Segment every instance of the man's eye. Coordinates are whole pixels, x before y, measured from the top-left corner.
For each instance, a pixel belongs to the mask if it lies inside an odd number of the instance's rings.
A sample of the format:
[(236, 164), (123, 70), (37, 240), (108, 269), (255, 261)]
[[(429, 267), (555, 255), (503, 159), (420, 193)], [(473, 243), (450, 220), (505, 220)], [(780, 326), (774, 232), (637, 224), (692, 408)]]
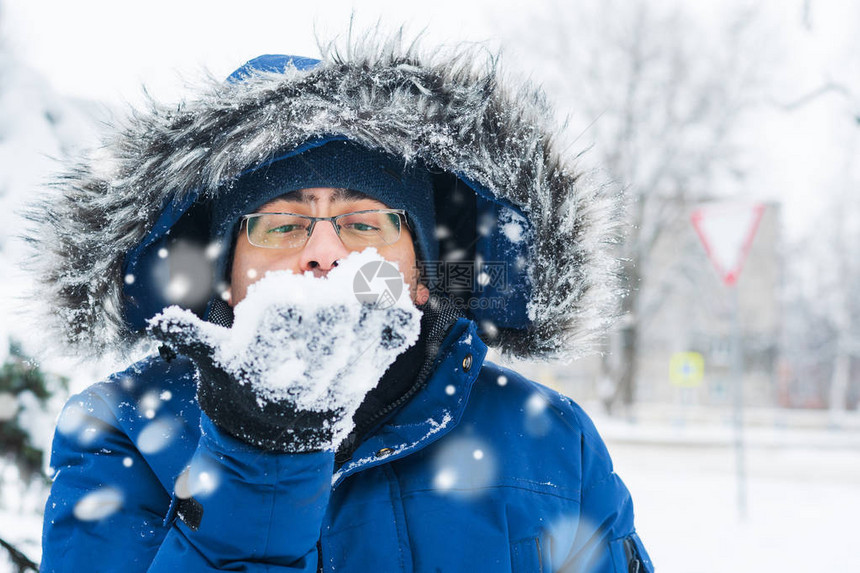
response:
[(366, 223), (356, 222), (354, 223), (350, 223), (344, 226), (349, 229), (360, 232), (375, 232), (380, 230), (379, 228)]
[(296, 232), (303, 229), (302, 225), (294, 224), (285, 224), (268, 230), (267, 233), (274, 233), (283, 234)]

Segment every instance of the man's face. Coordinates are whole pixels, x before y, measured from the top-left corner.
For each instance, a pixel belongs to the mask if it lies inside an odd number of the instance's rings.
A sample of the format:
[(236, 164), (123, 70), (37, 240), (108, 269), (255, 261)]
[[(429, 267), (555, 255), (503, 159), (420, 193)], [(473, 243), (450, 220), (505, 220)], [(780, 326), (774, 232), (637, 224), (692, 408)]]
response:
[[(313, 272), (316, 277), (324, 276), (343, 258), (351, 252), (341, 241), (331, 223), (321, 221), (316, 223), (313, 232), (304, 247), (297, 249), (274, 249), (258, 247), (250, 243), (244, 231), (239, 233), (233, 259), (231, 275), (231, 286), (228, 292), (228, 302), (232, 307), (245, 298), (249, 286), (264, 276), (267, 271), (289, 270), (295, 273)], [(318, 217), (329, 217), (361, 210), (389, 208), (384, 204), (371, 198), (349, 198), (333, 188), (312, 188), (299, 191), (274, 200), (257, 209), (257, 213), (276, 212), (286, 212)], [(415, 254), (412, 237), (408, 228), (404, 225), (398, 240), (392, 244), (376, 247), (381, 257), (390, 262), (397, 263), (409, 286), (412, 299), (416, 304), (426, 303), (430, 295), (427, 287), (417, 281)]]

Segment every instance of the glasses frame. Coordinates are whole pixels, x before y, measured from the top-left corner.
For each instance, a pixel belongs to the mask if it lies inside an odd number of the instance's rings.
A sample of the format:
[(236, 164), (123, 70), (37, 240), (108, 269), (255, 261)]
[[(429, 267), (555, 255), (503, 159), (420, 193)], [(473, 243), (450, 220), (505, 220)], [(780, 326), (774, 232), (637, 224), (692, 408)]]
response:
[[(246, 237), (249, 243), (255, 247), (278, 250), (300, 249), (306, 246), (318, 221), (330, 221), (339, 239), (341, 230), (338, 220), (345, 217), (358, 214), (370, 213), (393, 214), (398, 215), (407, 228), (411, 228), (405, 209), (368, 209), (366, 210), (354, 211), (330, 217), (315, 217), (301, 214), (286, 212), (267, 212), (246, 214), (241, 217), (239, 229), (245, 228)], [(303, 244), (296, 247), (282, 247), (258, 245), (251, 241), (249, 220), (263, 215), (287, 215), (309, 220), (310, 224), (308, 228), (307, 235)], [(395, 241), (399, 239), (402, 233), (402, 226), (399, 225), (398, 236)]]

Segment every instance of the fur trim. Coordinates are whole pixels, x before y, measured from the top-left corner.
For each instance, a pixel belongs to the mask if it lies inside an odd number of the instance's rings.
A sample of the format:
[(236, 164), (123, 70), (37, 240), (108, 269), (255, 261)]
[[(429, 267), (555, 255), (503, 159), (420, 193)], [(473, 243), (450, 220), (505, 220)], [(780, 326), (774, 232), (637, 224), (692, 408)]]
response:
[(528, 307), (530, 329), (502, 332), (497, 340), (501, 350), (523, 357), (545, 357), (567, 349), (581, 355), (604, 330), (616, 297), (614, 263), (609, 253), (617, 231), (614, 214), (618, 201), (603, 187), (581, 178), (558, 148), (553, 134), (558, 130), (542, 92), (527, 85), (504, 86), (495, 58), (473, 47), (423, 57), (415, 45), (404, 46), (399, 34), (378, 45), (369, 35), (341, 53), (331, 45), (323, 50), (322, 65), (307, 71), (288, 69), (283, 73), (260, 73), (240, 83), (228, 84), (210, 79), (197, 99), (170, 108), (150, 100), (149, 109), (133, 114), (95, 154), (80, 161), (54, 182), (53, 191), (27, 213), (33, 225), (29, 233), (42, 298), (65, 342), (90, 354), (112, 350), (129, 351), (142, 335), (131, 331), (122, 319), (124, 256), (148, 234), (166, 201), (201, 188), (210, 197), (220, 184), (290, 148), (321, 135), (338, 135), (412, 160), (417, 158), (482, 185), (500, 198), (520, 208), (530, 220), (534, 231), (528, 270), (533, 291)]

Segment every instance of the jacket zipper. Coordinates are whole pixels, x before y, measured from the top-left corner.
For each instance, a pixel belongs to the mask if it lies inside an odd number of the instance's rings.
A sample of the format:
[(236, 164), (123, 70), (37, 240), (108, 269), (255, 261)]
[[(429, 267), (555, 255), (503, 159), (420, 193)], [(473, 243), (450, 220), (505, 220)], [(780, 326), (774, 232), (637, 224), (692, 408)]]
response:
[(423, 366), (419, 374), (419, 378), (413, 386), (403, 395), (380, 410), (373, 416), (365, 421), (360, 425), (355, 427), (349, 438), (349, 448), (336, 452), (335, 459), (336, 467), (340, 467), (351, 458), (358, 446), (358, 441), (371, 429), (383, 419), (404, 404), (422, 389), (433, 374), (442, 360), (437, 353), (441, 343), (449, 333), (452, 325), (456, 323), (457, 317), (449, 317), (442, 331), (442, 335), (436, 343), (433, 351), (434, 355), (432, 363), (425, 375)]
[(380, 421), (405, 403), (416, 394), (424, 385), (426, 380), (413, 385), (406, 393), (396, 400), (390, 403), (385, 407), (379, 410), (376, 414), (354, 429), (352, 433), (353, 439), (350, 443), (348, 450), (336, 453), (336, 462), (339, 467), (348, 461), (352, 456), (357, 448), (358, 440), (363, 436)]

